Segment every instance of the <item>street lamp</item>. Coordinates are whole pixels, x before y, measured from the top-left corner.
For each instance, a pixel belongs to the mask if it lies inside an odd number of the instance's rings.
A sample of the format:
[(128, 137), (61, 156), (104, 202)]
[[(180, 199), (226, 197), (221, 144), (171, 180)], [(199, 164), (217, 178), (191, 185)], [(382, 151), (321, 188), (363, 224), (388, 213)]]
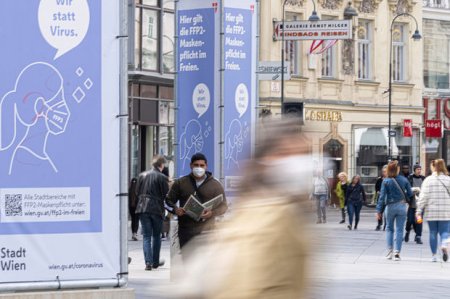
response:
[(392, 104), (392, 59), (393, 37), (392, 39), (393, 31), (393, 27), (396, 19), (402, 16), (406, 16), (410, 17), (415, 21), (416, 27), (414, 34), (410, 37), (415, 41), (419, 41), (421, 38), (418, 28), (418, 23), (416, 18), (412, 15), (408, 13), (401, 13), (396, 15), (393, 19), (391, 23), (390, 30), (390, 44), (389, 67), (389, 83), (388, 90), (389, 100), (388, 104), (389, 108), (388, 112), (389, 116), (388, 125), (388, 161), (392, 160), (392, 144), (391, 140), (393, 136), (391, 136), (391, 124)]
[[(284, 102), (284, 77), (285, 57), (285, 40), (284, 36), (285, 16), (285, 7), (287, 3), (288, 2), (296, 4), (298, 0), (284, 0), (282, 8), (282, 37), (281, 42), (282, 40), (281, 65), (281, 101), (282, 115), (284, 112), (283, 104)], [(308, 20), (312, 22), (319, 21), (320, 19), (317, 14), (316, 9), (316, 5), (314, 0), (312, 0), (313, 4), (313, 11), (311, 15)]]

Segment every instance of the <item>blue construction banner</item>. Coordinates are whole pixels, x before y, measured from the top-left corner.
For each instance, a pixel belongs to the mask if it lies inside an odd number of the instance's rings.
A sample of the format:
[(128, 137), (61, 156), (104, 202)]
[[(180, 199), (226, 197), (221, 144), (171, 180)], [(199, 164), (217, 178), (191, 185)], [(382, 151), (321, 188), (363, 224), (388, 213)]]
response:
[(179, 0), (177, 8), (177, 76), (176, 83), (177, 105), (178, 110), (176, 122), (177, 138), (177, 176), (182, 176), (190, 173), (190, 160), (192, 155), (198, 152), (205, 154), (208, 160), (208, 170), (214, 173), (217, 153), (216, 147), (218, 135), (218, 121), (216, 107), (220, 90), (218, 86), (218, 60), (219, 56), (218, 52), (220, 12), (217, 1)]
[[(119, 255), (119, 237), (114, 237), (110, 229), (118, 229), (118, 207), (113, 194), (118, 192), (118, 147), (119, 126), (115, 125), (113, 114), (117, 114), (119, 73), (117, 29), (105, 29), (109, 26), (118, 28), (118, 6), (106, 1), (69, 0), (1, 0), (0, 5), (0, 37), (1, 41), (0, 96), (0, 262), (1, 282), (33, 281), (50, 280), (58, 276), (61, 280), (115, 277), (118, 267), (113, 262)], [(106, 48), (103, 29), (109, 31)], [(112, 118), (107, 125), (105, 115)], [(109, 91), (104, 92), (104, 86), (108, 86)], [(105, 100), (109, 101), (107, 109)]]
[(244, 169), (245, 161), (251, 158), (254, 143), (253, 130), (256, 96), (256, 79), (255, 75), (256, 65), (256, 22), (257, 17), (255, 1), (245, 0), (225, 0), (224, 5), (224, 67), (223, 82), (224, 96), (223, 100), (224, 106), (224, 159), (223, 163), (225, 180), (225, 188), (228, 195), (232, 195), (240, 183), (240, 175)]

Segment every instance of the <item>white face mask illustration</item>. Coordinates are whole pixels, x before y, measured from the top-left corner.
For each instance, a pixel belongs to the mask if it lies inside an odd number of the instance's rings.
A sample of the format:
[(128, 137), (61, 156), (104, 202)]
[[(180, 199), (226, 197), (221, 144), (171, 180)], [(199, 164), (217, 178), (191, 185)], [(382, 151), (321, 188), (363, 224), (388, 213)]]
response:
[[(46, 108), (47, 106), (47, 111), (45, 114), (45, 119), (46, 125), (50, 133), (54, 135), (58, 135), (64, 132), (65, 130), (70, 116), (69, 109), (63, 97), (61, 100), (55, 103), (55, 99), (45, 103)], [(49, 106), (49, 104), (51, 101), (53, 105)]]
[(200, 133), (199, 135), (191, 137), (191, 141), (195, 148), (197, 152), (200, 152), (202, 150), (203, 146), (203, 139)]

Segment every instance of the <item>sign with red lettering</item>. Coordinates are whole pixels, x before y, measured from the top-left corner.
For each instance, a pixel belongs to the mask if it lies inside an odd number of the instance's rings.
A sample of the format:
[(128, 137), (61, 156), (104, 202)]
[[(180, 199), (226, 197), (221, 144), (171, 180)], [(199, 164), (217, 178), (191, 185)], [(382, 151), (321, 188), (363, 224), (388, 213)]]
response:
[(284, 34), (284, 40), (329, 40), (352, 39), (352, 24), (351, 20), (328, 20), (326, 21), (285, 21), (283, 30), (283, 22), (278, 21), (274, 23), (274, 31), (273, 40), (281, 40)]
[(412, 121), (411, 119), (404, 119), (403, 134), (404, 137), (411, 137), (413, 136)]
[(442, 120), (426, 120), (425, 123), (425, 136), (428, 138), (442, 138), (443, 133), (442, 126)]

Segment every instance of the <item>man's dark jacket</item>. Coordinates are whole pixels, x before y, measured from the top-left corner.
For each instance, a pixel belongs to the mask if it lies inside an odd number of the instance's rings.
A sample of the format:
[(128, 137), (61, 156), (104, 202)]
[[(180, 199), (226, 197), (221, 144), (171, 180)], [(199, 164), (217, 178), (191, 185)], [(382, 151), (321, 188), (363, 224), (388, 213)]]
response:
[(169, 190), (168, 179), (165, 175), (160, 172), (158, 168), (153, 168), (152, 170), (144, 172), (139, 175), (136, 187), (136, 194), (138, 197), (138, 201), (135, 213), (148, 213), (163, 216), (165, 215), (164, 202), (165, 198)]
[(215, 220), (215, 216), (219, 216), (225, 213), (227, 209), (227, 205), (223, 187), (219, 181), (213, 177), (211, 173), (207, 172), (207, 176), (204, 182), (197, 188), (195, 178), (192, 173), (175, 180), (175, 181), (168, 194), (166, 199), (166, 203), (170, 212), (174, 212), (177, 203), (179, 200), (179, 206), (183, 207), (190, 196), (191, 195), (195, 195), (200, 202), (204, 203), (221, 194), (223, 195), (223, 202), (218, 207), (213, 210), (213, 217), (205, 221), (198, 222), (194, 220), (188, 215), (184, 215), (178, 218), (180, 229), (191, 229), (197, 231), (202, 231), (205, 229), (210, 229), (213, 227)]

